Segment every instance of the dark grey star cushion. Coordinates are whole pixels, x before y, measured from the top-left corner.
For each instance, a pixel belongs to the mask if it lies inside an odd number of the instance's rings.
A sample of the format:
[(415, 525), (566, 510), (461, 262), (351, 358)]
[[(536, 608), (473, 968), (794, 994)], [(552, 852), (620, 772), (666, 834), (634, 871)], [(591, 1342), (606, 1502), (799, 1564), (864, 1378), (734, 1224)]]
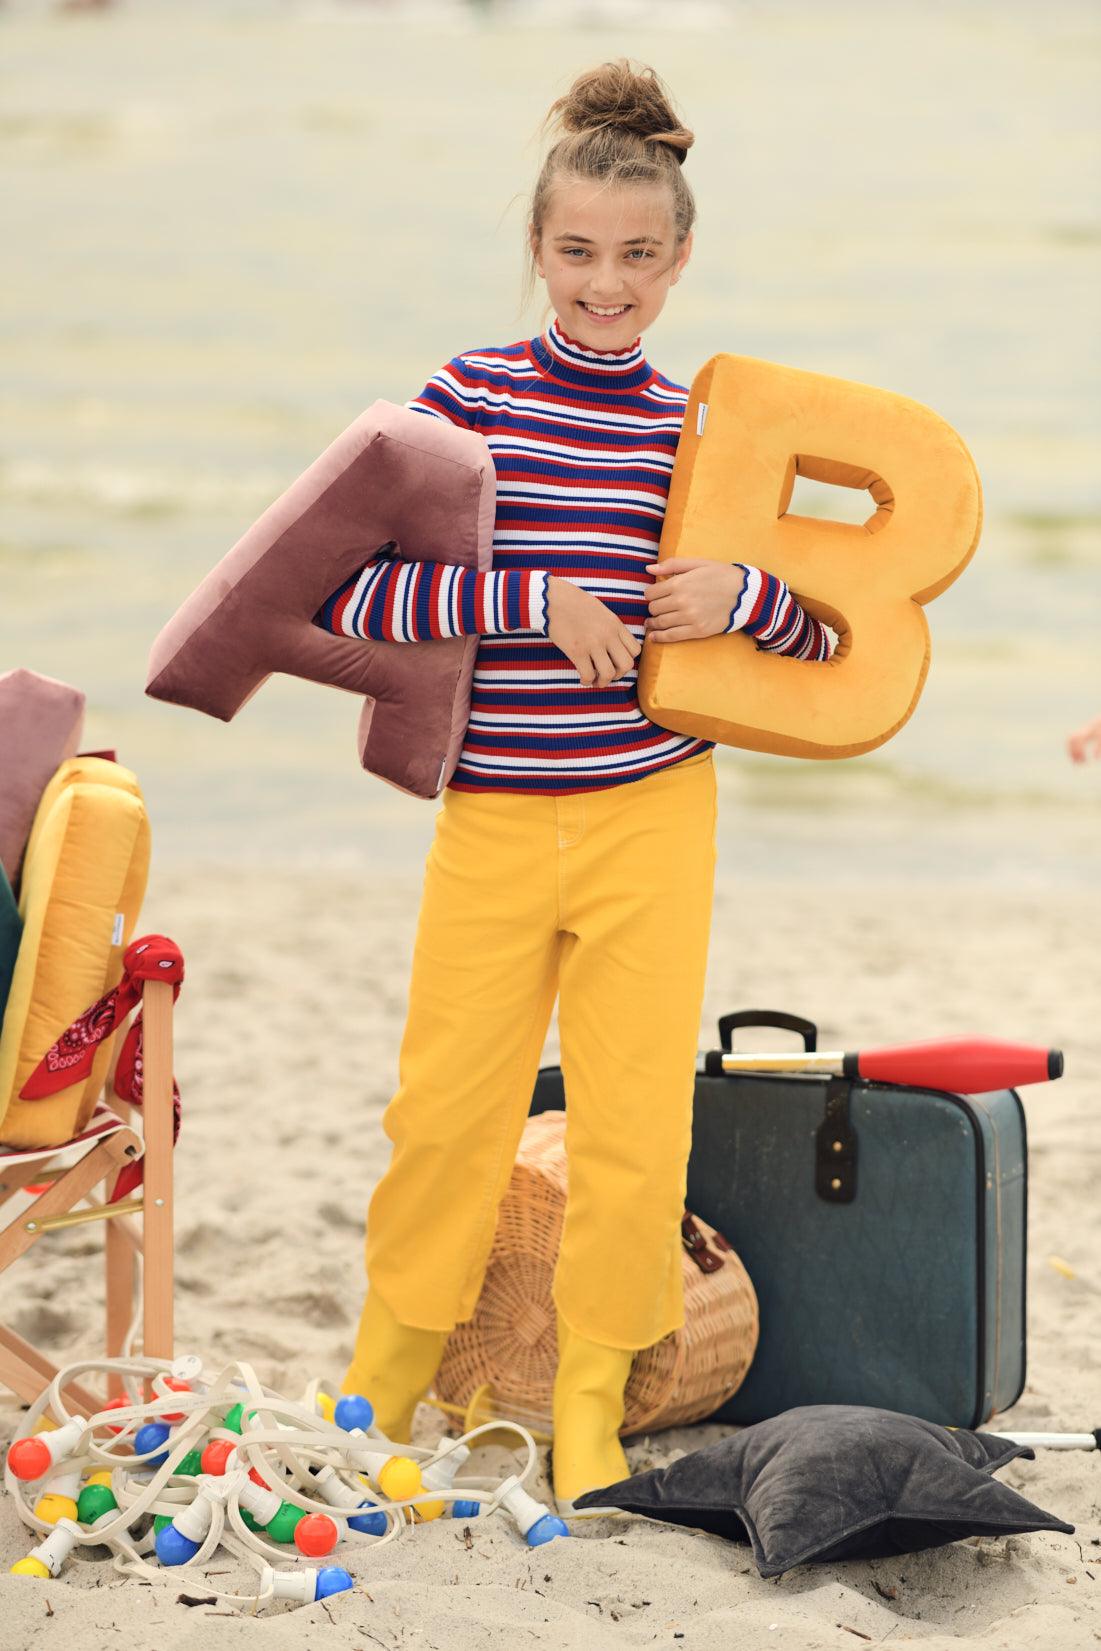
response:
[(667, 1467), (642, 1473), (576, 1499), (576, 1508), (612, 1506), (751, 1544), (760, 1575), (771, 1578), (805, 1562), (880, 1557), (937, 1546), (971, 1535), (997, 1535), (1044, 1530), (1072, 1533), (1074, 1529), (992, 1478), (993, 1472), (1017, 1457), (1035, 1458), (1033, 1449), (990, 1434), (944, 1428), (919, 1418), (873, 1407), (820, 1405), (794, 1408), (687, 1455)]

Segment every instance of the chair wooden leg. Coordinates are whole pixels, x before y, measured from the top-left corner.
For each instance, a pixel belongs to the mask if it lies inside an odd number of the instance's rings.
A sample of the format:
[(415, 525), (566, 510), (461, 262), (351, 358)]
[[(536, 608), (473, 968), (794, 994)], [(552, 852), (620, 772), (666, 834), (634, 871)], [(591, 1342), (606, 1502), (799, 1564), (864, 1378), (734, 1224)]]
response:
[(163, 981), (148, 981), (143, 992), (144, 1097), (143, 1101), (145, 1146), (143, 1232), (143, 1345), (146, 1356), (173, 1357), (173, 1184), (172, 1173), (173, 1129), (173, 1086), (172, 985)]
[[(58, 1368), (22, 1338), (7, 1328), (0, 1326), (0, 1380), (27, 1404), (32, 1403), (58, 1374)], [(77, 1382), (68, 1382), (61, 1391), (70, 1409), (81, 1415), (91, 1415), (102, 1408), (103, 1401)]]
[[(120, 1358), (133, 1315), (136, 1271), (134, 1250), (125, 1233), (120, 1230), (120, 1219), (105, 1221), (105, 1252), (106, 1318), (105, 1352), (107, 1359)], [(121, 1378), (114, 1374), (108, 1376), (108, 1396), (114, 1398), (125, 1392)]]

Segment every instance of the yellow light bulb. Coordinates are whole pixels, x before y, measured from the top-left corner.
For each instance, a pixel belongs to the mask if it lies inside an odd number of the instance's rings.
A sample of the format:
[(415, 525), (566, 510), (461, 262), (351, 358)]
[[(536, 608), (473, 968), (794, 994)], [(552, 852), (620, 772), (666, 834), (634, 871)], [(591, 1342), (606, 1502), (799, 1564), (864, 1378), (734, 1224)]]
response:
[(11, 1574), (31, 1576), (47, 1579), (51, 1576), (48, 1566), (41, 1560), (32, 1556), (28, 1556), (12, 1564), (10, 1569)]
[(424, 1489), (418, 1464), (410, 1458), (398, 1457), (391, 1457), (385, 1464), (378, 1475), (378, 1481), (380, 1488), (386, 1496), (396, 1501), (402, 1501)]

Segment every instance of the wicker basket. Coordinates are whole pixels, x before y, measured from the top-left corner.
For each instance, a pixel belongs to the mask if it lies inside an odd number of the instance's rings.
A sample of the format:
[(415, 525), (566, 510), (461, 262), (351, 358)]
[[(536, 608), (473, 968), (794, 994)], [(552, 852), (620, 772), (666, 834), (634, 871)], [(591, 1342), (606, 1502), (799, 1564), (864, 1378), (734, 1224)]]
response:
[[(499, 1210), (497, 1233), (474, 1317), (451, 1332), (433, 1389), (440, 1400), (462, 1407), (487, 1382), (492, 1389), (494, 1411), (534, 1426), (547, 1427), (551, 1419), (553, 1383), (557, 1359), (556, 1317), (551, 1287), (566, 1203), (565, 1112), (551, 1110), (528, 1119), (510, 1183)], [(685, 1326), (637, 1354), (627, 1386), (624, 1423), (620, 1431), (625, 1435), (699, 1420), (711, 1414), (737, 1390), (749, 1369), (758, 1340), (758, 1306), (754, 1289), (740, 1261), (725, 1239), (698, 1218), (687, 1218), (684, 1261)]]

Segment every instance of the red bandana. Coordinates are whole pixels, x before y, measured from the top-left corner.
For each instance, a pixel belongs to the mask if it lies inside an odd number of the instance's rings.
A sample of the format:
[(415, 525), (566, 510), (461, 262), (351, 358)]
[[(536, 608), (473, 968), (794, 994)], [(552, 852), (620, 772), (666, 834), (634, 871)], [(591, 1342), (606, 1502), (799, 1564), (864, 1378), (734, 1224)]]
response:
[[(58, 1092), (90, 1076), (97, 1046), (111, 1035), (141, 1001), (143, 981), (157, 979), (172, 983), (174, 1002), (184, 977), (184, 960), (176, 943), (163, 935), (147, 935), (132, 942), (123, 955), (123, 975), (118, 985), (83, 1013), (51, 1046), (19, 1092), (21, 1099), (36, 1100)], [(141, 1009), (126, 1034), (116, 1067), (114, 1091), (122, 1099), (140, 1107), (143, 1101), (144, 1077)], [(116, 1201), (142, 1182), (141, 1159), (121, 1169), (110, 1202)], [(174, 1141), (178, 1137), (180, 1120), (180, 1090), (173, 1079)]]

